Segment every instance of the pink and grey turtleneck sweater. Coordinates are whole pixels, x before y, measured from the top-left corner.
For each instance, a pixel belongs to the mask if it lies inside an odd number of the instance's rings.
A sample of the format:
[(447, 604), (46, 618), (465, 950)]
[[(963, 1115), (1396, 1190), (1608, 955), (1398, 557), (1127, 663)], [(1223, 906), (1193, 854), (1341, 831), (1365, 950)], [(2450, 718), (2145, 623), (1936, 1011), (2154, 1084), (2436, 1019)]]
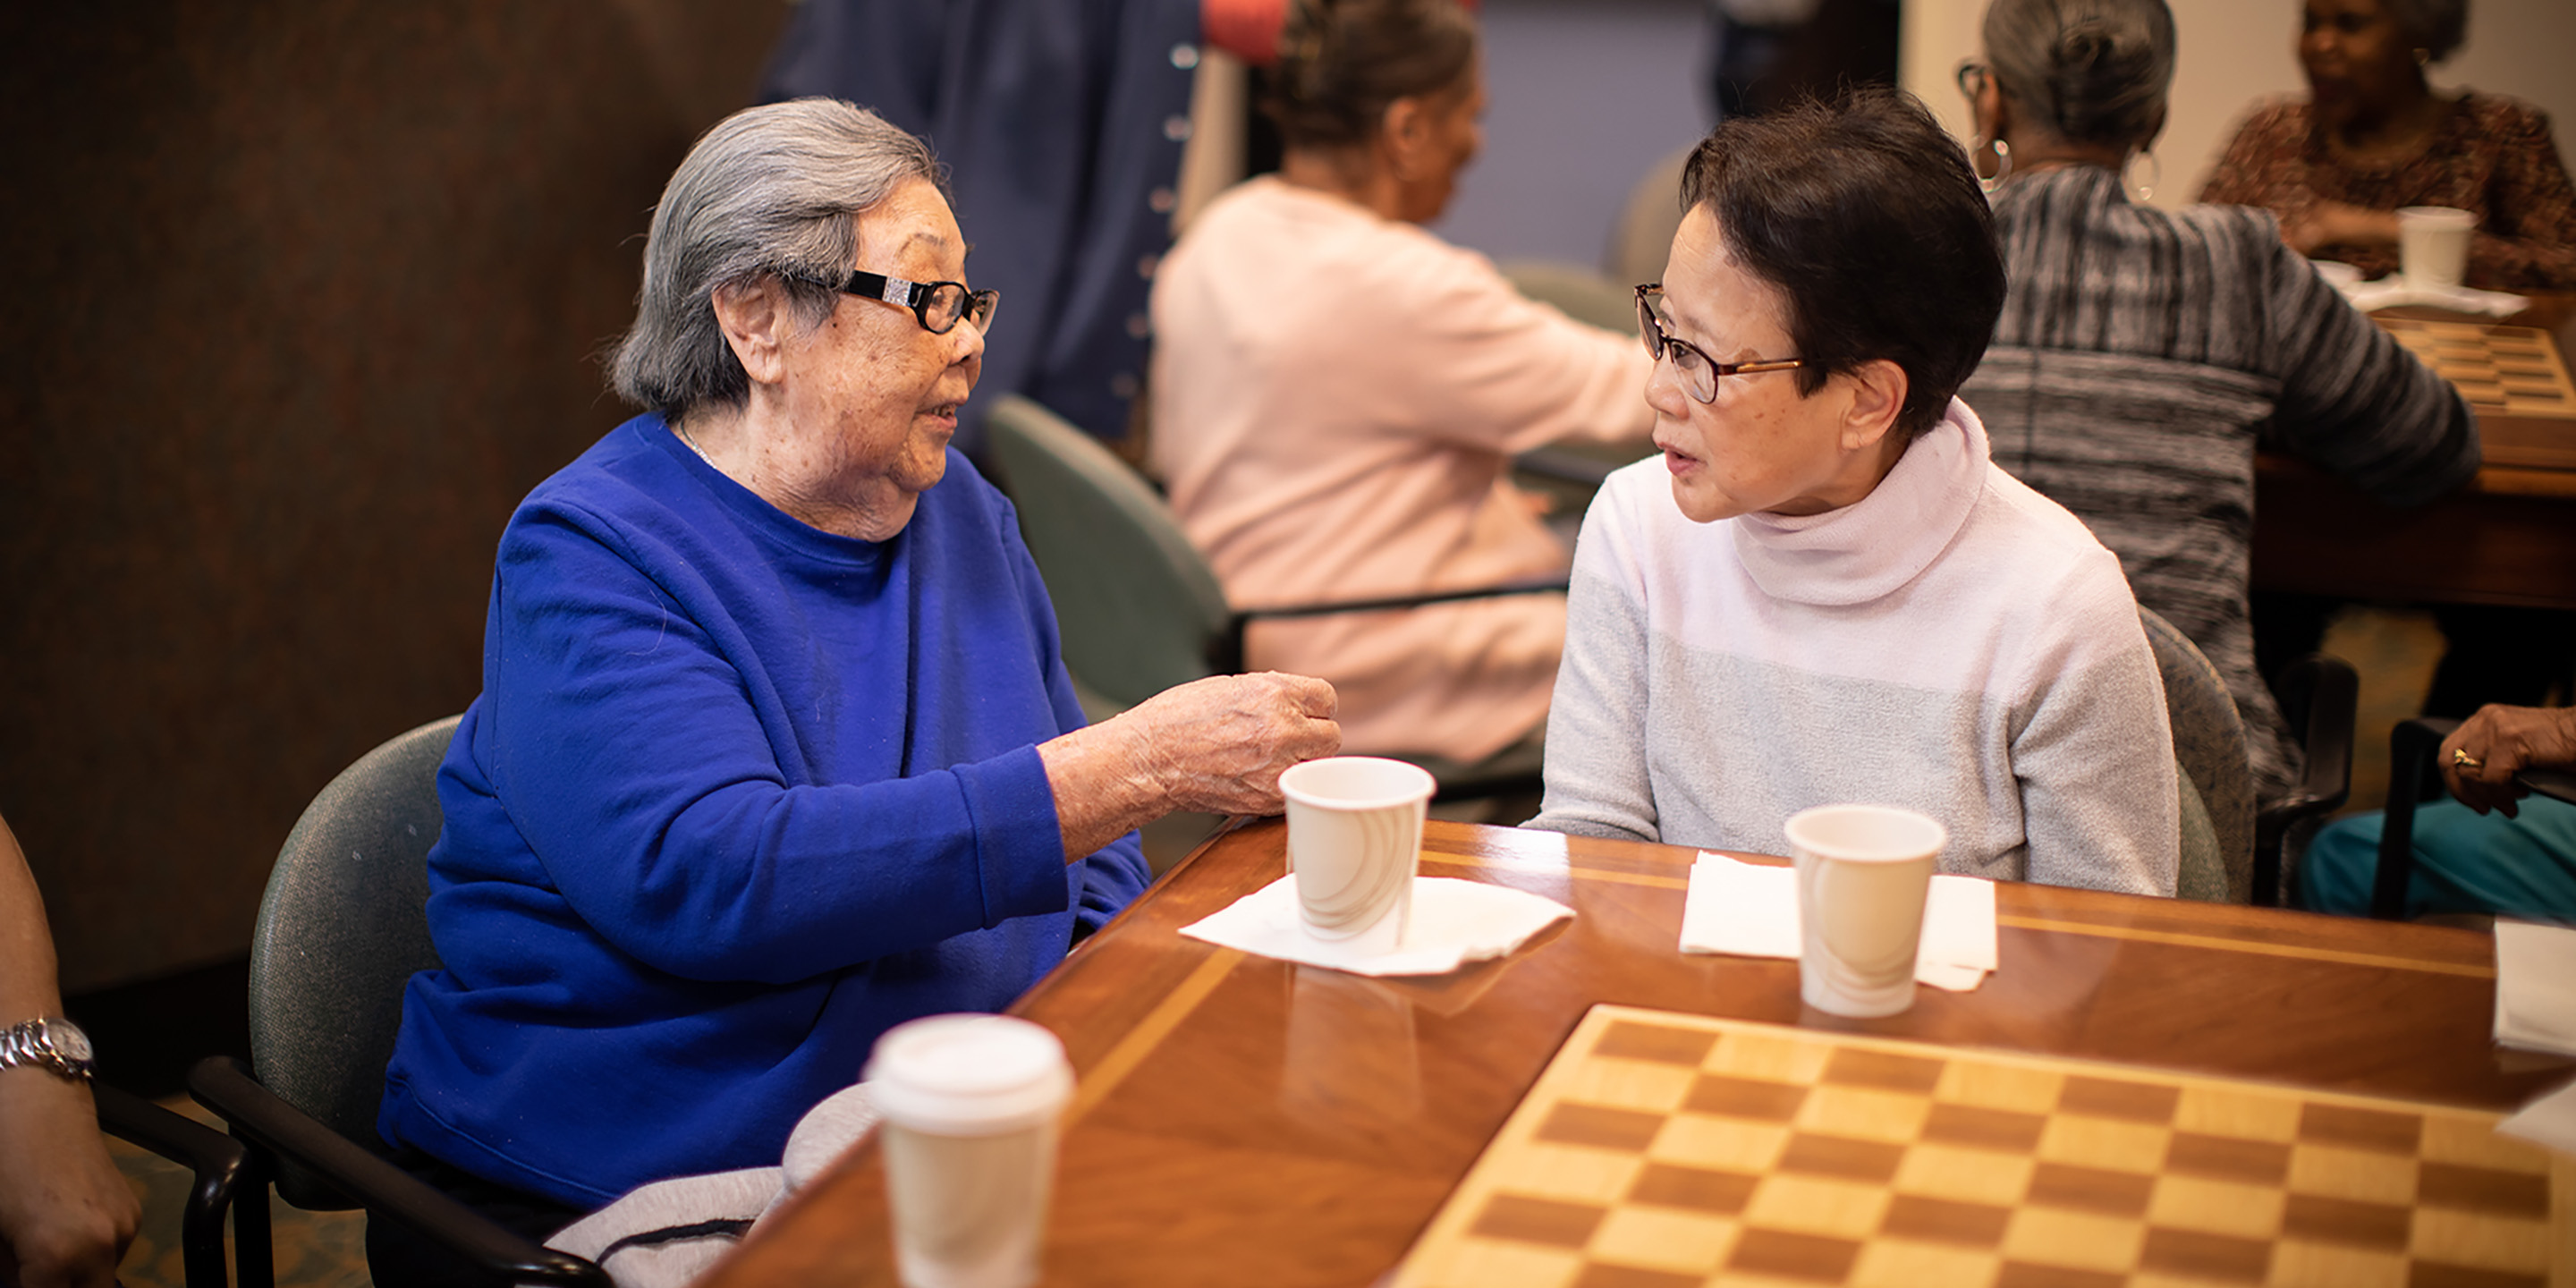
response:
[(2170, 896), (2177, 882), (2177, 778), (2158, 671), (2118, 563), (2071, 514), (1991, 465), (1984, 428), (1956, 399), (1940, 424), (1914, 443), (1867, 499), (1807, 518), (1753, 515), (1701, 526), (1679, 512), (1660, 459), (1614, 473), (1588, 512), (1576, 556), (1566, 646), (1548, 726), (1545, 809), (1531, 827), (1762, 853), (1785, 852), (1784, 820), (1812, 804), (1865, 801), (1913, 808), (1942, 821), (1950, 834), (1942, 871)]

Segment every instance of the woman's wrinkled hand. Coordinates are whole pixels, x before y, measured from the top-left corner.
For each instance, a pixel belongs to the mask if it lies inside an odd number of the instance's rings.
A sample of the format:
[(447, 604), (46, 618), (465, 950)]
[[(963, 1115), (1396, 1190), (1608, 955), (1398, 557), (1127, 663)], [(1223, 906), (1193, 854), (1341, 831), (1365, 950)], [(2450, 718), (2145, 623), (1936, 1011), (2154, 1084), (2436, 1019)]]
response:
[(116, 1269), (137, 1231), (141, 1211), (135, 1195), (105, 1151), (87, 1089), (39, 1068), (0, 1070), (0, 1143), (14, 1159), (0, 1179), (0, 1281), (30, 1288), (113, 1288)]
[(2508, 818), (2518, 816), (2518, 800), (2526, 792), (2513, 781), (2516, 774), (2527, 768), (2576, 768), (2576, 709), (2515, 707), (2490, 704), (2478, 710), (2443, 742), (2438, 753), (2439, 768), (2452, 795), (2480, 814), (2499, 809)]
[(2398, 242), (2397, 218), (2392, 212), (2371, 210), (2339, 202), (2319, 199), (2288, 217), (2282, 224), (2283, 241), (2302, 256), (2310, 256), (2323, 247), (2337, 245), (2360, 247), (2394, 245)]
[(1311, 677), (1272, 672), (1252, 675), (1211, 677), (1167, 690), (1112, 720), (1138, 722), (1133, 748), (1138, 771), (1160, 787), (1170, 809), (1226, 814), (1276, 814), (1283, 808), (1277, 784), (1282, 771), (1299, 762), (1334, 754), (1340, 748), (1340, 730), (1334, 719), (1337, 697), (1330, 683)]

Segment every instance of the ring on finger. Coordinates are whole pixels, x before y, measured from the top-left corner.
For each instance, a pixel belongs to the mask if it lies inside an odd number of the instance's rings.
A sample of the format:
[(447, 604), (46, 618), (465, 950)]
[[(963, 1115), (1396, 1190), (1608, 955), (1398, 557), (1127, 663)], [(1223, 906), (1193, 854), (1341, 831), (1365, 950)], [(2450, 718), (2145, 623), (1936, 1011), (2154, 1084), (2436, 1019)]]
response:
[(2479, 758), (2472, 756), (2463, 748), (2454, 748), (2452, 755), (2452, 762), (2456, 767), (2473, 770), (2483, 768), (2483, 761)]

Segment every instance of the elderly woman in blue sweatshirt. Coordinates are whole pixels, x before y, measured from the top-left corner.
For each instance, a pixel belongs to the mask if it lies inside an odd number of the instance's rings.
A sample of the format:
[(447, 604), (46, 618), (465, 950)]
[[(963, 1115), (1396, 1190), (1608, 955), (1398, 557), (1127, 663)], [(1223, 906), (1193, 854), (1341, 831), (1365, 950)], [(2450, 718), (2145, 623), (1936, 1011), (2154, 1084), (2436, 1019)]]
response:
[(645, 408), (528, 496), (503, 533), (488, 614), (483, 695), (468, 709), (438, 780), (446, 830), (431, 855), (430, 925), (443, 965), (412, 980), (378, 1125), (403, 1165), (536, 1236), (655, 1178), (775, 1163), (798, 1116), (852, 1080), (882, 1030), (925, 1013), (1003, 1008), (1149, 881), (1134, 828), (1169, 811), (1276, 812), (1281, 769), (1339, 746), (1329, 685), (1268, 674), (1202, 680), (1086, 729), (1063, 665), (1050, 603), (1006, 501), (946, 445), (973, 385), (997, 298), (964, 286), (966, 248), (925, 145), (860, 108), (812, 98), (740, 112), (703, 137), (671, 180), (651, 225), (638, 318), (613, 364), (617, 392)]

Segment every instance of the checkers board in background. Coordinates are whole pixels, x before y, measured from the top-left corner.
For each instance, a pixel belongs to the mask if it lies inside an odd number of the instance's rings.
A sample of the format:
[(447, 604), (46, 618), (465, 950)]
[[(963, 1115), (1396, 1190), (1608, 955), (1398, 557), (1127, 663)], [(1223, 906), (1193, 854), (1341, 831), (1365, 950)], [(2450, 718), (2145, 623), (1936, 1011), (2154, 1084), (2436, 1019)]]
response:
[(2375, 321), (2436, 372), (2452, 383), (2477, 410), (2524, 416), (2576, 418), (2576, 387), (2547, 332), (2527, 327), (2377, 317)]
[(1614, 1006), (1593, 1007), (1409, 1253), (1394, 1288), (1686, 1288), (1699, 1284), (1998, 1285), (2282, 1284), (2569, 1288), (2576, 1276), (2576, 1166), (2537, 1147), (2492, 1133), (2498, 1114), (2051, 1058), (1966, 1050)]

